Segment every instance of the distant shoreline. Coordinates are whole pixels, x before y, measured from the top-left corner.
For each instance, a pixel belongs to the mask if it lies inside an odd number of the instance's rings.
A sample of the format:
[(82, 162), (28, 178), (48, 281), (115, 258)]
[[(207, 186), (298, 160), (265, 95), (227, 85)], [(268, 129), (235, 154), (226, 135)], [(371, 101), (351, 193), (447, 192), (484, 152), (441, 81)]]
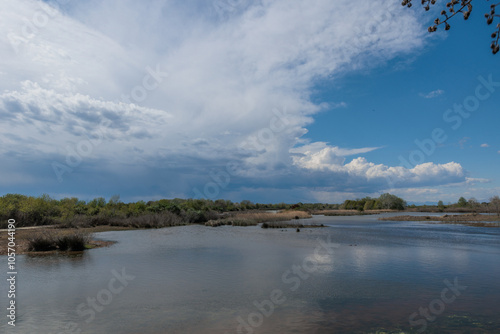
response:
[[(61, 233), (70, 234), (75, 232), (92, 234), (95, 233), (111, 231), (116, 231), (133, 230), (133, 228), (128, 228), (109, 226), (98, 226), (90, 228), (70, 229), (51, 226), (39, 226), (41, 227), (20, 228), (16, 229), (15, 235), (16, 251), (16, 255), (27, 254), (34, 254), (32, 255), (42, 254), (46, 255), (59, 253), (66, 254), (79, 253), (77, 252), (55, 250), (39, 252), (35, 251), (29, 251), (29, 240), (37, 233), (44, 234), (53, 232), (54, 233)], [(86, 249), (91, 249), (96, 248), (107, 247), (115, 243), (114, 241), (102, 240), (97, 240), (92, 238), (86, 246)], [(7, 240), (8, 236), (7, 233), (2, 231), (0, 234), (0, 255), (7, 255)]]
[[(35, 234), (60, 234), (83, 233), (91, 235), (102, 232), (115, 231), (141, 230), (154, 228), (173, 227), (171, 226), (131, 226), (114, 224), (116, 225), (106, 225), (75, 227), (70, 228), (58, 225), (26, 227), (16, 229), (16, 254), (70, 254), (75, 252), (54, 250), (48, 251), (29, 251), (29, 241)], [(325, 227), (321, 225), (307, 224), (292, 221), (311, 218), (311, 214), (301, 211), (285, 211), (280, 213), (242, 213), (218, 220), (206, 222), (204, 226), (219, 226), (223, 225), (244, 226), (256, 226), (260, 224), (267, 228), (304, 228)], [(404, 215), (378, 218), (379, 221), (421, 221), (439, 224), (457, 224), (480, 227), (500, 227), (500, 216), (474, 213), (463, 214), (459, 213), (454, 215), (445, 214), (441, 216), (428, 216)], [(317, 210), (310, 213), (314, 215), (345, 217), (367, 215), (377, 215), (385, 213), (417, 213), (417, 211), (377, 210), (360, 211), (356, 210)], [(114, 241), (95, 240), (92, 236), (85, 249), (107, 247), (115, 243)], [(7, 255), (7, 240), (8, 236), (6, 232), (0, 230), (0, 255)], [(186, 225), (204, 225), (202, 224), (182, 224)], [(285, 223), (291, 221), (294, 223)]]
[(382, 217), (377, 220), (384, 221), (422, 221), (438, 223), (449, 224), (458, 224), (470, 226), (483, 227), (500, 227), (500, 216), (496, 215), (481, 214), (473, 213), (467, 214), (459, 214), (451, 215), (445, 214), (441, 216), (421, 216), (405, 215), (390, 217)]

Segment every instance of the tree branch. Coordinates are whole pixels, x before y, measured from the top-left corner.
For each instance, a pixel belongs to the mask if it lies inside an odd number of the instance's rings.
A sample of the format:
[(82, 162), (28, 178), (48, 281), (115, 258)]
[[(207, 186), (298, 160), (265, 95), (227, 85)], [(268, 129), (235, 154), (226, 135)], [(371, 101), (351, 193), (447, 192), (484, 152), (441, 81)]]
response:
[[(449, 30), (451, 27), (448, 21), (459, 13), (463, 13), (464, 20), (468, 20), (473, 10), (472, 1), (474, 0), (450, 0), (446, 5), (447, 9), (441, 11), (441, 15), (445, 17), (445, 19), (436, 18), (434, 21), (434, 25), (428, 27), (428, 31), (431, 33), (437, 31), (438, 26), (444, 24), (445, 26), (445, 30)], [(491, 46), (493, 54), (499, 53), (500, 49), (499, 43), (500, 41), (500, 22), (496, 26), (496, 30), (491, 35), (493, 40)], [(496, 6), (500, 6), (500, 2), (490, 5), (490, 12), (485, 14), (485, 16), (488, 25), (491, 25), (495, 19), (500, 17), (500, 15), (495, 13)], [(436, 0), (421, 0), (421, 4), (426, 11), (430, 11), (431, 5), (436, 5)], [(401, 5), (410, 8), (412, 7), (412, 0), (403, 0)], [(461, 7), (458, 9), (454, 9), (457, 5)]]

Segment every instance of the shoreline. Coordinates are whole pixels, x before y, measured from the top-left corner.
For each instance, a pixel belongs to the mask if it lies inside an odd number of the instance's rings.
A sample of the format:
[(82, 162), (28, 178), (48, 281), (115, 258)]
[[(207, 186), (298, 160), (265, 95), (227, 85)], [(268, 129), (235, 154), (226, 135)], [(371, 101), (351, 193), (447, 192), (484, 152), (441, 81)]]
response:
[(468, 226), (485, 227), (500, 227), (500, 216), (495, 215), (470, 213), (468, 214), (461, 214), (451, 215), (445, 214), (441, 216), (419, 216), (405, 215), (390, 217), (385, 217), (377, 219), (380, 221), (420, 221), (432, 223), (437, 224), (459, 224)]
[[(52, 231), (62, 234), (69, 234), (77, 232), (90, 234), (103, 232), (141, 230), (152, 228), (142, 228), (127, 226), (120, 226), (102, 225), (91, 227), (83, 227), (67, 228), (56, 225), (49, 226), (39, 226), (23, 227), (17, 228), (15, 233), (16, 251), (16, 255), (29, 254), (36, 255), (59, 254), (67, 254), (80, 253), (86, 250), (111, 246), (117, 242), (110, 240), (97, 240), (93, 238), (85, 245), (86, 249), (80, 252), (56, 250), (46, 251), (28, 251), (29, 240), (34, 234)], [(456, 224), (479, 227), (500, 227), (500, 216), (484, 214), (469, 213), (451, 215), (445, 214), (441, 216), (427, 216), (405, 215), (390, 217), (384, 217), (378, 218), (378, 221), (421, 221), (433, 224)], [(297, 221), (292, 224), (286, 224), (286, 220), (278, 219), (274, 221), (270, 219), (263, 219), (263, 217), (253, 217), (248, 221), (236, 223), (237, 217), (228, 218), (217, 221), (210, 221), (204, 224), (192, 224), (194, 225), (217, 226), (225, 225), (242, 226), (255, 226), (259, 224), (265, 224), (267, 228), (306, 228), (323, 227), (325, 226), (303, 224), (299, 221), (312, 217), (308, 215), (302, 214), (289, 219)], [(362, 212), (355, 210), (324, 210), (324, 212), (316, 211), (311, 213), (315, 215), (334, 216), (343, 216), (348, 217), (352, 216), (375, 215), (391, 212), (399, 212), (403, 213), (409, 211), (383, 210), (371, 210), (366, 212)], [(7, 255), (7, 249), (8, 237), (7, 230), (0, 230), (0, 256)]]
[[(262, 223), (268, 223), (270, 228), (277, 227), (284, 228), (279, 223), (293, 220), (297, 222), (288, 226), (296, 228), (319, 227), (305, 224), (299, 224), (298, 221), (312, 217), (304, 211), (284, 211), (286, 212), (268, 213), (259, 212), (235, 214), (229, 217), (207, 222), (203, 224), (181, 224), (175, 225), (149, 224), (140, 226), (122, 225), (100, 225), (88, 227), (75, 226), (73, 227), (67, 227), (63, 225), (50, 225), (38, 226), (20, 227), (15, 230), (16, 255), (27, 254), (65, 254), (76, 253), (72, 251), (62, 251), (57, 249), (44, 251), (29, 251), (29, 239), (37, 235), (50, 234), (50, 232), (61, 235), (68, 235), (77, 233), (90, 234), (90, 240), (85, 245), (85, 250), (79, 252), (95, 248), (108, 247), (116, 243), (115, 241), (104, 240), (97, 240), (93, 238), (93, 233), (116, 231), (144, 230), (170, 227), (191, 225), (218, 226), (224, 225), (243, 226), (255, 226)], [(8, 229), (0, 230), (0, 256), (8, 254)]]
[[(60, 228), (56, 226), (41, 226), (35, 228), (31, 227), (25, 228), (18, 228), (15, 232), (15, 244), (16, 242), (15, 250), (16, 250), (15, 254), (20, 255), (29, 254), (33, 255), (60, 254), (69, 254), (80, 253), (86, 251), (62, 251), (58, 250), (44, 251), (28, 251), (29, 244), (29, 240), (36, 232), (43, 233), (49, 231), (55, 231), (69, 234), (73, 232), (94, 233), (113, 231), (137, 230), (134, 228), (127, 228), (111, 226), (98, 226), (90, 228)], [(105, 247), (108, 247), (116, 243), (116, 241), (108, 240), (97, 240), (93, 238), (86, 244), (86, 250)], [(7, 255), (7, 250), (8, 237), (7, 230), (3, 231), (0, 231), (0, 256)]]

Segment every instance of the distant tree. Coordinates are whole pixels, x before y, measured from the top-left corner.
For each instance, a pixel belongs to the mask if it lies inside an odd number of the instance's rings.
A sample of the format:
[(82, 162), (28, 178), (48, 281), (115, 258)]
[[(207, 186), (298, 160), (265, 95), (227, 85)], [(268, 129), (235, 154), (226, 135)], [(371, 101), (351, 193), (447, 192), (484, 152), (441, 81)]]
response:
[(240, 202), (240, 205), (243, 210), (247, 210), (251, 209), (254, 205), (251, 201), (247, 200), (244, 200)]
[(105, 198), (101, 197), (98, 197), (92, 200), (88, 203), (88, 206), (94, 208), (102, 208), (106, 205), (106, 201)]
[[(462, 13), (464, 20), (468, 20), (473, 10), (473, 0), (451, 0), (446, 3), (446, 7), (441, 12), (442, 19), (436, 18), (432, 26), (428, 27), (428, 31), (431, 33), (437, 31), (438, 25), (444, 25), (444, 30), (449, 30), (451, 27), (448, 21), (459, 13)], [(500, 22), (496, 26), (495, 31), (491, 34), (492, 42), (490, 48), (492, 49), (492, 53), (495, 54), (500, 50), (499, 42), (500, 34)], [(490, 26), (496, 18), (500, 17), (495, 11), (496, 7), (500, 5), (500, 2), (495, 4), (491, 4), (490, 8), (490, 12), (485, 14), (486, 22)], [(437, 0), (421, 0), (421, 3), (426, 11), (430, 10), (431, 6), (436, 4)], [(409, 8), (412, 7), (412, 0), (403, 0), (401, 5)]]
[(349, 200), (345, 200), (341, 206), (341, 209), (348, 210), (352, 209), (351, 208), (351, 202), (353, 201)]
[(215, 204), (216, 208), (219, 212), (223, 212), (226, 211), (229, 205), (228, 204), (225, 200), (221, 199), (217, 199), (214, 204)]
[(120, 195), (116, 194), (117, 195), (113, 195), (110, 199), (108, 203), (110, 205), (115, 205), (119, 203), (120, 203)]
[(492, 196), (494, 197), (490, 198), (490, 207), (496, 212), (499, 217), (500, 215), (500, 197), (498, 196)]
[(371, 199), (370, 199), (366, 201), (363, 209), (366, 211), (367, 210), (372, 210), (374, 207), (375, 201)]
[(134, 215), (138, 215), (143, 213), (146, 211), (146, 207), (147, 207), (145, 202), (141, 200), (133, 204), (132, 210), (132, 214)]
[(476, 212), (480, 205), (480, 203), (473, 197), (468, 200), (468, 204), (467, 205)]
[(64, 198), (59, 201), (59, 206), (61, 214), (62, 219), (68, 219), (74, 216), (77, 211), (77, 206), (79, 202), (78, 198), (73, 197), (71, 198)]
[(441, 200), (439, 200), (437, 205), (439, 210), (442, 210), (440, 211), (444, 210), (445, 207), (443, 201)]
[(403, 200), (403, 199), (391, 194), (387, 193), (381, 195), (378, 199), (379, 205), (381, 209), (403, 210), (404, 210), (407, 205), (406, 201)]
[(467, 201), (464, 197), (460, 197), (457, 203), (457, 206), (460, 207), (466, 207), (467, 205)]

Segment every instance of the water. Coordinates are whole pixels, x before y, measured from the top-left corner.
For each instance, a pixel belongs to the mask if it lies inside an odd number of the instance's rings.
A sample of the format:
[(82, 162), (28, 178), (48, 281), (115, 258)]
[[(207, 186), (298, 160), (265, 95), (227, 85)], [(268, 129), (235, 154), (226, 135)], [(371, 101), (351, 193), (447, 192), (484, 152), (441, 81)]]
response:
[[(500, 333), (499, 305), (500, 253), (500, 229), (430, 224), (423, 222), (377, 222), (377, 216), (333, 217), (316, 216), (311, 220), (328, 226), (320, 229), (284, 230), (262, 229), (258, 227), (219, 227), (189, 226), (163, 229), (99, 233), (98, 238), (119, 242), (111, 247), (91, 250), (79, 255), (18, 256), (17, 307), (16, 328), (6, 325), (5, 312), (0, 327), (1, 333), (195, 333), (375, 333), (379, 330), (413, 333), (425, 328), (425, 333)], [(442, 293), (447, 287), (446, 279), (449, 285), (458, 284), (457, 294), (447, 289), (443, 298)], [(6, 284), (1, 284), (2, 307), (6, 305)], [(327, 249), (318, 247), (329, 239), (334, 245)], [(421, 308), (435, 310), (426, 316), (419, 314)], [(1, 267), (6, 269), (6, 257), (1, 257)], [(410, 327), (409, 318), (414, 312), (414, 324)]]

